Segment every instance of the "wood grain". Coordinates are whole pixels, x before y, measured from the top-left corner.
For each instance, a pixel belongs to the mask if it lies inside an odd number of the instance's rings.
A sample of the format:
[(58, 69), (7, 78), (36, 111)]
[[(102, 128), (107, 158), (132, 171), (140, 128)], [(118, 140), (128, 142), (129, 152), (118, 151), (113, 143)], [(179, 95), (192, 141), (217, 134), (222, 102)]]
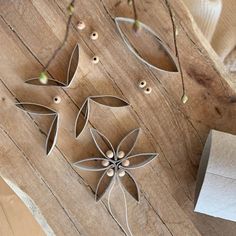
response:
[[(92, 196), (98, 176), (76, 170), (72, 162), (97, 154), (88, 131), (88, 127), (95, 127), (104, 132), (115, 145), (131, 129), (141, 127), (142, 131), (136, 151), (142, 150), (157, 151), (161, 156), (148, 167), (134, 173), (142, 192), (141, 201), (139, 205), (128, 199), (130, 224), (135, 235), (234, 235), (236, 224), (192, 213), (193, 200), (197, 169), (204, 141), (210, 128), (215, 128), (236, 133), (236, 126), (232, 122), (235, 118), (235, 94), (232, 83), (223, 66), (207, 43), (197, 34), (181, 1), (171, 2), (170, 6), (167, 1), (139, 1), (140, 20), (162, 35), (171, 49), (175, 54), (175, 43), (178, 45), (181, 64), (184, 73), (189, 101), (184, 107), (181, 103), (181, 82), (179, 74), (158, 73), (141, 64), (127, 49), (115, 28), (114, 16), (132, 16), (126, 1), (105, 0), (101, 1), (76, 1), (75, 15), (67, 45), (49, 68), (49, 72), (52, 77), (62, 81), (65, 77), (71, 51), (78, 40), (80, 47), (80, 56), (79, 71), (71, 89), (36, 87), (22, 83), (27, 79), (38, 75), (55, 48), (63, 39), (66, 22), (66, 7), (69, 1), (24, 0), (10, 2), (4, 0), (0, 6), (0, 46), (1, 50), (0, 67), (0, 79), (1, 103), (0, 120), (2, 136), (1, 141), (1, 151), (7, 149), (1, 156), (1, 174), (15, 183), (33, 199), (56, 235), (125, 235), (108, 212), (106, 199), (97, 205)], [(32, 117), (16, 109), (14, 105), (14, 101), (27, 101), (36, 102), (50, 107), (58, 111), (61, 119), (57, 144), (50, 157), (46, 158), (43, 149), (49, 122), (43, 118)], [(104, 108), (92, 104), (92, 114), (89, 125), (79, 140), (74, 140), (74, 125), (76, 114), (88, 95), (111, 94), (127, 99), (131, 103), (131, 108), (113, 109)], [(154, 90), (147, 97), (137, 86), (139, 79), (145, 79)], [(76, 23), (79, 18), (84, 20), (87, 26), (83, 32), (76, 31)], [(90, 41), (89, 36), (93, 29), (99, 33), (98, 41)], [(176, 42), (173, 41), (173, 20), (179, 32)], [(90, 61), (93, 55), (99, 55), (100, 63), (94, 66)], [(51, 99), (57, 94), (63, 99), (59, 105), (55, 105)], [(14, 163), (21, 163), (21, 168), (15, 168), (8, 163), (14, 159)], [(174, 16), (171, 20), (170, 10)]]

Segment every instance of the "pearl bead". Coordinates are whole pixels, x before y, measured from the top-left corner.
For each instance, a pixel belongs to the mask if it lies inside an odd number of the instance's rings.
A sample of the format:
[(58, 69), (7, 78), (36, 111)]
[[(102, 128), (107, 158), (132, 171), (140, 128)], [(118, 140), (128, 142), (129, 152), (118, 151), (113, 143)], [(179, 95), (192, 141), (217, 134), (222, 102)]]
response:
[(125, 156), (125, 155), (124, 151), (119, 151), (117, 155), (118, 158), (121, 159)]
[(109, 149), (106, 153), (106, 156), (109, 158), (113, 158), (114, 157), (114, 153), (110, 150)]
[(93, 40), (97, 40), (98, 38), (98, 33), (94, 31), (94, 32), (91, 33), (90, 38)]
[(152, 92), (152, 88), (151, 87), (147, 87), (144, 91), (145, 94), (150, 94)]
[(77, 28), (80, 30), (83, 30), (85, 27), (85, 23), (83, 21), (79, 21), (77, 24)]
[(109, 161), (108, 160), (104, 160), (101, 162), (102, 166), (107, 167), (109, 165)]
[(61, 98), (59, 96), (55, 96), (53, 99), (54, 103), (59, 104), (61, 102)]
[(94, 56), (92, 59), (92, 63), (95, 64), (97, 64), (99, 61), (99, 57), (98, 56)]
[(119, 170), (118, 175), (120, 176), (118, 177), (123, 177), (125, 175), (125, 171), (123, 170)]
[(145, 80), (143, 80), (139, 82), (139, 88), (144, 88), (146, 85), (147, 84)]
[(130, 161), (129, 160), (125, 160), (123, 161), (122, 162), (122, 166), (128, 167), (130, 165)]
[(114, 174), (114, 170), (113, 169), (109, 169), (106, 174), (110, 177), (112, 177)]

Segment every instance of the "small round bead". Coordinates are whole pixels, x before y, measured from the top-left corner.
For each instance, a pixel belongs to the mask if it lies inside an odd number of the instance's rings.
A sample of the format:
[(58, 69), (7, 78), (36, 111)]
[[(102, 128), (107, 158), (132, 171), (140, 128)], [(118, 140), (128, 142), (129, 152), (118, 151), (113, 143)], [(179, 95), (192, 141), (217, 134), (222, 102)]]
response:
[(109, 161), (108, 160), (104, 160), (101, 162), (102, 166), (107, 167), (109, 165)]
[(110, 150), (109, 149), (106, 153), (106, 156), (109, 158), (113, 158), (114, 157), (114, 153)]
[(110, 177), (112, 177), (114, 174), (114, 170), (113, 169), (109, 169), (106, 174)]
[(83, 21), (79, 21), (77, 24), (77, 28), (80, 30), (83, 30), (85, 27), (85, 23)]
[(150, 94), (152, 90), (152, 88), (151, 87), (147, 87), (144, 91), (145, 94)]
[(59, 104), (61, 102), (61, 98), (59, 96), (55, 96), (53, 99), (54, 103)]
[(125, 175), (125, 171), (123, 170), (119, 170), (118, 175), (120, 176), (118, 177), (123, 177)]
[(98, 33), (94, 31), (94, 32), (91, 33), (90, 38), (93, 40), (97, 40), (98, 38)]
[(117, 155), (118, 158), (121, 159), (125, 156), (125, 155), (124, 151), (119, 151)]
[(95, 64), (97, 64), (99, 61), (99, 57), (98, 56), (94, 56), (92, 59), (92, 63)]
[(147, 84), (145, 80), (143, 80), (139, 82), (139, 88), (144, 88), (146, 85)]
[(123, 161), (122, 162), (122, 166), (127, 167), (130, 165), (130, 161), (129, 160), (125, 160)]

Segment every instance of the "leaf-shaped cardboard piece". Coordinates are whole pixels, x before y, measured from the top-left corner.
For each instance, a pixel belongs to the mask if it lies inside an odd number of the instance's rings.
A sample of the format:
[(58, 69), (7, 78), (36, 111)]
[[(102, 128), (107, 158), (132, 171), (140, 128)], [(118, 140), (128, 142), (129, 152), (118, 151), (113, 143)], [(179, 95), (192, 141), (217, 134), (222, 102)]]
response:
[(82, 106), (81, 107), (77, 115), (75, 123), (75, 136), (77, 139), (82, 132), (86, 126), (88, 122), (90, 110), (90, 106), (89, 99), (86, 99)]
[(55, 115), (57, 112), (53, 110), (48, 108), (48, 107), (34, 103), (20, 102), (22, 103), (16, 103), (15, 105), (19, 108), (26, 112), (33, 113), (31, 114), (48, 115)]
[(129, 156), (122, 160), (121, 162), (125, 160), (129, 160), (130, 161), (130, 165), (127, 167), (122, 167), (125, 169), (134, 169), (138, 168), (143, 167), (148, 164), (155, 159), (158, 155), (157, 153), (141, 153), (139, 154), (134, 155), (130, 156)]
[(122, 177), (119, 177), (119, 180), (126, 190), (135, 200), (139, 202), (140, 198), (140, 193), (137, 183), (134, 178), (129, 171), (128, 171), (124, 169), (126, 174)]
[(68, 65), (67, 78), (67, 87), (69, 87), (73, 80), (77, 71), (79, 63), (79, 44), (77, 43), (71, 55), (70, 60)]
[(91, 128), (90, 131), (91, 134), (94, 142), (97, 148), (104, 157), (107, 158), (106, 153), (107, 150), (111, 150), (114, 154), (115, 156), (115, 152), (113, 147), (109, 140), (100, 132), (97, 130), (93, 128)]
[(48, 156), (51, 152), (56, 143), (58, 131), (58, 127), (59, 117), (58, 115), (55, 115), (55, 117), (52, 123), (47, 136), (46, 145), (46, 153)]
[(98, 201), (100, 200), (109, 189), (113, 181), (115, 180), (116, 176), (115, 174), (113, 177), (109, 177), (107, 174), (108, 171), (112, 168), (113, 168), (113, 166), (109, 166), (111, 167), (109, 168), (104, 172), (99, 181), (96, 188), (95, 195), (95, 200)]
[(131, 131), (122, 139), (117, 148), (117, 155), (119, 151), (123, 151), (125, 153), (125, 157), (127, 157), (132, 151), (137, 141), (138, 136), (140, 131), (140, 128), (136, 128), (138, 129), (135, 129)]
[(107, 160), (106, 158), (102, 158), (94, 157), (95, 158), (90, 158), (82, 160), (79, 161), (74, 163), (73, 165), (79, 168), (80, 169), (90, 171), (101, 171), (105, 170), (109, 168), (109, 164), (107, 167), (102, 166), (102, 164), (101, 164), (103, 160)]
[(140, 60), (147, 65), (160, 71), (178, 72), (178, 65), (176, 56), (173, 54), (169, 48), (164, 42), (159, 35), (158, 35), (151, 29), (146, 25), (140, 22), (141, 30), (136, 34), (133, 29), (134, 19), (127, 18), (121, 17), (116, 17), (115, 19), (116, 25), (121, 36), (123, 40), (131, 52)]
[(43, 86), (54, 86), (65, 87), (66, 85), (62, 82), (49, 78), (47, 83), (45, 84), (41, 83), (39, 79), (40, 78), (32, 78), (27, 80), (24, 82), (32, 85)]
[(116, 96), (106, 95), (102, 95), (98, 96), (90, 96), (90, 99), (99, 104), (104, 106), (113, 107), (122, 107), (129, 106), (129, 103), (125, 100)]
[(71, 84), (74, 78), (78, 68), (79, 62), (79, 45), (78, 42), (73, 50), (69, 61), (67, 74), (66, 83), (56, 80), (49, 78), (46, 84), (42, 84), (39, 80), (39, 78), (32, 78), (25, 81), (25, 83), (32, 84), (30, 85), (47, 86), (52, 86), (65, 87), (69, 87)]

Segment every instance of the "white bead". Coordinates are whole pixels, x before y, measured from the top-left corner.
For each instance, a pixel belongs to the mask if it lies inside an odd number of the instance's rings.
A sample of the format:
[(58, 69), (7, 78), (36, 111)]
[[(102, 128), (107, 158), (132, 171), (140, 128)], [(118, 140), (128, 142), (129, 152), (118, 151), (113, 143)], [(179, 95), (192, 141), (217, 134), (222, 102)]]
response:
[(129, 160), (125, 160), (123, 161), (122, 162), (122, 166), (128, 167), (130, 165), (130, 161)]
[(123, 177), (125, 175), (125, 171), (123, 170), (119, 170), (118, 175), (120, 176), (118, 177)]
[(147, 84), (145, 80), (143, 80), (139, 82), (139, 88), (144, 88), (146, 85)]
[(98, 39), (98, 33), (95, 31), (91, 33), (90, 37), (93, 41), (94, 40)]
[(114, 157), (114, 153), (110, 150), (109, 149), (106, 153), (106, 156), (109, 158), (113, 158)]
[(61, 98), (59, 96), (55, 96), (53, 99), (54, 103), (59, 104), (61, 102)]
[(92, 63), (95, 64), (97, 64), (99, 61), (99, 57), (98, 56), (94, 56), (92, 59)]
[(121, 159), (125, 156), (125, 153), (123, 151), (119, 151), (117, 155), (118, 158)]
[(83, 30), (85, 27), (85, 23), (83, 21), (79, 21), (77, 24), (77, 28), (80, 30)]
[(147, 87), (144, 91), (145, 94), (150, 94), (152, 90), (152, 88), (151, 87)]
[(107, 160), (103, 160), (101, 164), (103, 165), (101, 166), (107, 167), (109, 165), (109, 161)]
[(110, 177), (112, 177), (114, 174), (114, 170), (113, 169), (109, 169), (106, 174)]

